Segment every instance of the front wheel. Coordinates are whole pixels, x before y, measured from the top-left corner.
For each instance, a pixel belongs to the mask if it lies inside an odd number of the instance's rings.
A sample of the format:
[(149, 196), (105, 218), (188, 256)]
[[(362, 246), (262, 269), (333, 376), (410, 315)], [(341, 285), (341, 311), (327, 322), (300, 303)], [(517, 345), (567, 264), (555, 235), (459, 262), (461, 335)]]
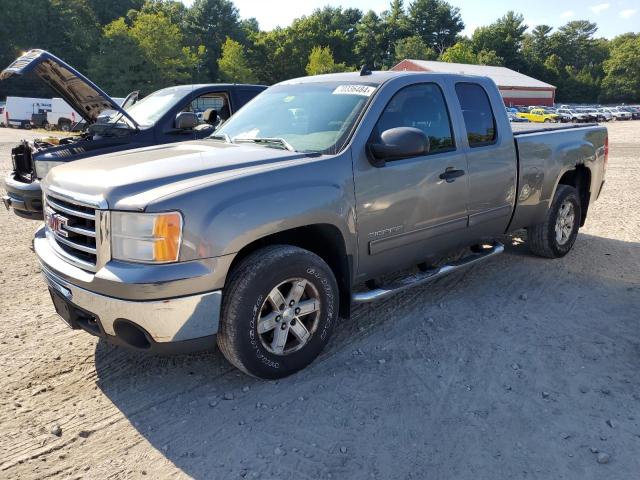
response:
[(232, 270), (224, 292), (220, 328), (217, 338), (218, 346), (229, 362), (246, 373), (259, 378), (272, 379), (285, 377), (307, 366), (316, 358), (328, 342), (338, 317), (339, 293), (333, 272), (323, 259), (311, 252), (294, 246), (276, 245), (260, 249), (247, 256)]
[(558, 185), (553, 202), (546, 215), (544, 222), (528, 228), (528, 243), (531, 251), (536, 255), (549, 258), (558, 258), (567, 254), (574, 245), (579, 229), (581, 218), (581, 203), (577, 191), (574, 187), (566, 185)]

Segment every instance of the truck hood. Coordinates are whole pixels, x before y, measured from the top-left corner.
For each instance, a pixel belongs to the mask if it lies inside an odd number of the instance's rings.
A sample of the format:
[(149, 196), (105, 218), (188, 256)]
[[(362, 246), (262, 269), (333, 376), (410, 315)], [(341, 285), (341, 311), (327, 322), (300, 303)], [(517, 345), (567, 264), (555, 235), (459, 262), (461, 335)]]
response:
[(91, 203), (100, 204), (109, 209), (143, 211), (151, 202), (165, 196), (204, 184), (215, 184), (237, 176), (247, 175), (307, 162), (310, 155), (248, 144), (228, 144), (213, 140), (200, 140), (142, 148), (113, 154), (103, 155), (68, 163), (53, 168), (43, 181), (43, 188), (79, 199), (90, 199)]
[(80, 114), (87, 123), (95, 123), (100, 113), (106, 110), (114, 110), (121, 113), (135, 123), (113, 99), (87, 78), (59, 58), (44, 50), (35, 49), (27, 52), (13, 62), (0, 73), (0, 81), (15, 75), (24, 75), (28, 74), (35, 75), (51, 88), (71, 106), (74, 110)]

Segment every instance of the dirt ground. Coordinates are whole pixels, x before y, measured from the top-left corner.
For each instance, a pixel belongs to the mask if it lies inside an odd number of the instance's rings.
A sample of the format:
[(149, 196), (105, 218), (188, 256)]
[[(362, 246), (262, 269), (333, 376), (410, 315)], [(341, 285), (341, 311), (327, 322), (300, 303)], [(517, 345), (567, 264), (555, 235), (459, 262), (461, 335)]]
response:
[[(525, 243), (510, 242), (504, 255), (428, 286), (411, 290), (383, 302), (356, 308), (352, 318), (341, 322), (328, 348), (313, 365), (293, 377), (277, 382), (259, 381), (240, 374), (218, 352), (176, 357), (150, 357), (111, 347), (82, 332), (69, 330), (56, 316), (29, 245), (36, 224), (0, 211), (0, 478), (44, 478), (349, 479), (635, 479), (640, 478), (640, 148), (640, 122), (609, 123), (611, 154), (604, 193), (592, 209), (573, 251), (560, 261), (531, 257)], [(10, 146), (29, 133), (0, 129), (0, 173), (4, 176), (10, 167)]]

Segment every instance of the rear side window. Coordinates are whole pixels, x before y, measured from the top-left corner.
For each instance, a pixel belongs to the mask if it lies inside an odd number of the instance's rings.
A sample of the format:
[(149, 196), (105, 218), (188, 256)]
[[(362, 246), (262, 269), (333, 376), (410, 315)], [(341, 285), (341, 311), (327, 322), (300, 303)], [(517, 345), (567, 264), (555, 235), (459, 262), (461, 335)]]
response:
[(496, 122), (491, 107), (489, 99), (484, 89), (480, 85), (472, 83), (458, 83), (456, 86), (456, 91), (462, 110), (469, 143), (470, 147), (477, 147), (489, 145), (495, 143), (496, 139)]
[(430, 154), (453, 150), (454, 146), (450, 118), (442, 91), (439, 86), (433, 83), (425, 83), (406, 87), (397, 92), (390, 101), (379, 119), (374, 132), (378, 137), (386, 130), (399, 127), (413, 127), (422, 130), (428, 138), (430, 143)]

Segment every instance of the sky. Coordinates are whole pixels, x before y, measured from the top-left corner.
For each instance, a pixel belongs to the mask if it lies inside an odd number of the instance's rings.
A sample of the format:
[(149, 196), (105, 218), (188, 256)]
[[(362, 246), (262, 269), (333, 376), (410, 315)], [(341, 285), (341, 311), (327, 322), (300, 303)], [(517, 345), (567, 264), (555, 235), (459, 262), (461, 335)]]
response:
[[(597, 23), (599, 27), (598, 35), (610, 38), (629, 31), (640, 32), (640, 0), (542, 0), (528, 1), (484, 0), (448, 0), (451, 4), (460, 8), (462, 18), (466, 26), (464, 34), (471, 35), (476, 27), (490, 24), (509, 10), (513, 10), (524, 15), (525, 23), (532, 28), (539, 24), (547, 24), (557, 28), (569, 21), (586, 19)], [(315, 9), (327, 5), (358, 8), (364, 11), (371, 9), (379, 13), (388, 8), (389, 0), (233, 0), (242, 18), (256, 17), (262, 30), (270, 30), (277, 26), (287, 27), (294, 18), (309, 14)], [(182, 0), (189, 6), (194, 0)], [(405, 0), (405, 5), (409, 4), (411, 0)]]

